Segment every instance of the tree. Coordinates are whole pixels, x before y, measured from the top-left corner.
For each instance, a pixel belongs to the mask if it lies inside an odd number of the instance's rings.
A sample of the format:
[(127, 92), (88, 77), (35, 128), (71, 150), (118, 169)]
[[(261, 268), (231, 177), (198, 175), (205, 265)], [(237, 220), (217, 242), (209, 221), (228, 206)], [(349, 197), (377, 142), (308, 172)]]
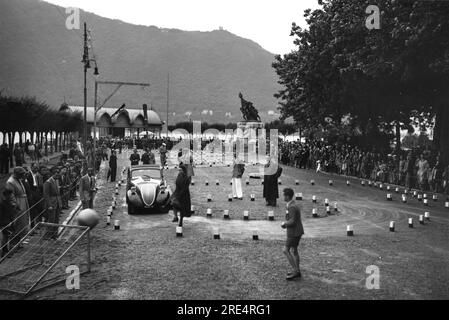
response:
[[(293, 24), (291, 34), (298, 49), (283, 57), (277, 56), (273, 65), (284, 88), (274, 96), (280, 99), (281, 113), (284, 118), (291, 115), (305, 129), (325, 124), (327, 118), (337, 126), (343, 117), (350, 116), (352, 126), (359, 129), (363, 135), (374, 134), (378, 131), (386, 133), (394, 131), (398, 149), (400, 144), (400, 130), (417, 123), (424, 127), (431, 126), (435, 117), (436, 145), (444, 155), (445, 162), (449, 162), (449, 108), (444, 108), (448, 101), (449, 49), (449, 3), (438, 1), (407, 1), (330, 0), (321, 2), (322, 8), (314, 11), (306, 10), (305, 15), (309, 29), (303, 29)], [(365, 9), (372, 4), (378, 5), (381, 11), (381, 29), (369, 31), (365, 26)]]

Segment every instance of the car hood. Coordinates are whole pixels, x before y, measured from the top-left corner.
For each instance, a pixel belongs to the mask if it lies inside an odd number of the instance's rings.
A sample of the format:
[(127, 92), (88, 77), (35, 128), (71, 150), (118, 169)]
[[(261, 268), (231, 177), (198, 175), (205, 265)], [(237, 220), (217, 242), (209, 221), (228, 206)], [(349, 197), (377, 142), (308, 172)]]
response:
[(148, 180), (144, 180), (140, 178), (138, 178), (134, 180), (133, 179), (132, 184), (139, 190), (138, 194), (139, 193), (145, 205), (149, 206), (153, 204), (157, 196), (158, 192), (158, 188), (161, 184), (161, 180), (155, 179)]

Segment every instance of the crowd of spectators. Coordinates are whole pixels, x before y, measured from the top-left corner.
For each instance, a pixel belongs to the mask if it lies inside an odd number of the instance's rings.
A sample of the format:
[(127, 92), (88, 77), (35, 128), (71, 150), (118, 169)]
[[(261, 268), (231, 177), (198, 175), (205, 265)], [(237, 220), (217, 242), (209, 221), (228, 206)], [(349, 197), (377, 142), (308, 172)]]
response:
[(410, 188), (416, 188), (424, 191), (443, 192), (449, 195), (449, 165), (445, 166), (441, 163), (439, 155), (426, 150), (417, 150), (402, 151), (398, 154), (387, 154), (379, 152), (374, 149), (364, 149), (360, 147), (348, 145), (330, 144), (316, 140), (303, 143), (299, 141), (289, 142), (284, 140), (279, 143), (281, 163), (296, 167), (352, 176), (379, 182), (400, 185)]

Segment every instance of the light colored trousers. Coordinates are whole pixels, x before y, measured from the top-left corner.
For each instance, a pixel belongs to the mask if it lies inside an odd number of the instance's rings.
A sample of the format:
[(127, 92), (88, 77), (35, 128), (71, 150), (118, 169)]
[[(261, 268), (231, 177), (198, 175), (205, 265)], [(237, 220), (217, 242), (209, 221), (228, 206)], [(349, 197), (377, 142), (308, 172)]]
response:
[(242, 179), (240, 178), (232, 178), (232, 191), (233, 197), (243, 198), (242, 185)]

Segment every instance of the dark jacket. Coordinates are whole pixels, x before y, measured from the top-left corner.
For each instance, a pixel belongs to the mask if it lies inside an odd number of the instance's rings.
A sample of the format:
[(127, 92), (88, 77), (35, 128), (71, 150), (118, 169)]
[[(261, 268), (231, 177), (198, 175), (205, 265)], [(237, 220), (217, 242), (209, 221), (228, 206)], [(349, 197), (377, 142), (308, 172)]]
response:
[[(279, 198), (278, 183), (278, 179), (281, 175), (282, 173), (282, 169), (278, 164), (278, 167), (276, 173), (271, 175), (264, 175), (263, 197), (266, 199), (275, 199)], [(270, 167), (268, 163), (265, 167), (266, 168)]]
[(191, 180), (186, 174), (186, 173), (182, 171), (178, 175), (176, 181), (176, 188), (172, 196), (171, 202), (174, 207), (180, 211), (183, 216), (190, 216), (191, 204), (190, 194), (189, 187)]
[(138, 154), (134, 154), (133, 152), (130, 157), (131, 165), (138, 165), (140, 160), (140, 155)]
[(56, 183), (56, 180), (52, 177), (50, 177), (45, 183), (44, 181), (43, 190), (43, 196), (45, 200), (45, 208), (48, 208), (47, 209), (51, 207), (54, 209), (61, 208), (62, 206), (62, 202), (61, 198), (60, 191)]
[(15, 213), (15, 208), (10, 205), (10, 203), (5, 199), (9, 196), (6, 194), (12, 191), (6, 189), (1, 193), (0, 194), (0, 228), (2, 228), (6, 226), (13, 221)]
[(296, 237), (300, 236), (304, 234), (304, 231), (301, 219), (301, 215), (299, 207), (296, 205), (294, 201), (292, 201), (288, 207), (286, 217), (287, 222), (285, 224), (287, 232), (287, 237)]
[(232, 178), (240, 178), (242, 177), (245, 170), (245, 167), (243, 163), (238, 163), (240, 164), (235, 163), (237, 164), (234, 164)]
[(150, 164), (150, 156), (147, 152), (143, 154), (141, 158), (142, 163), (145, 164)]
[(109, 167), (112, 168), (117, 168), (117, 156), (116, 156), (112, 154), (109, 159)]

